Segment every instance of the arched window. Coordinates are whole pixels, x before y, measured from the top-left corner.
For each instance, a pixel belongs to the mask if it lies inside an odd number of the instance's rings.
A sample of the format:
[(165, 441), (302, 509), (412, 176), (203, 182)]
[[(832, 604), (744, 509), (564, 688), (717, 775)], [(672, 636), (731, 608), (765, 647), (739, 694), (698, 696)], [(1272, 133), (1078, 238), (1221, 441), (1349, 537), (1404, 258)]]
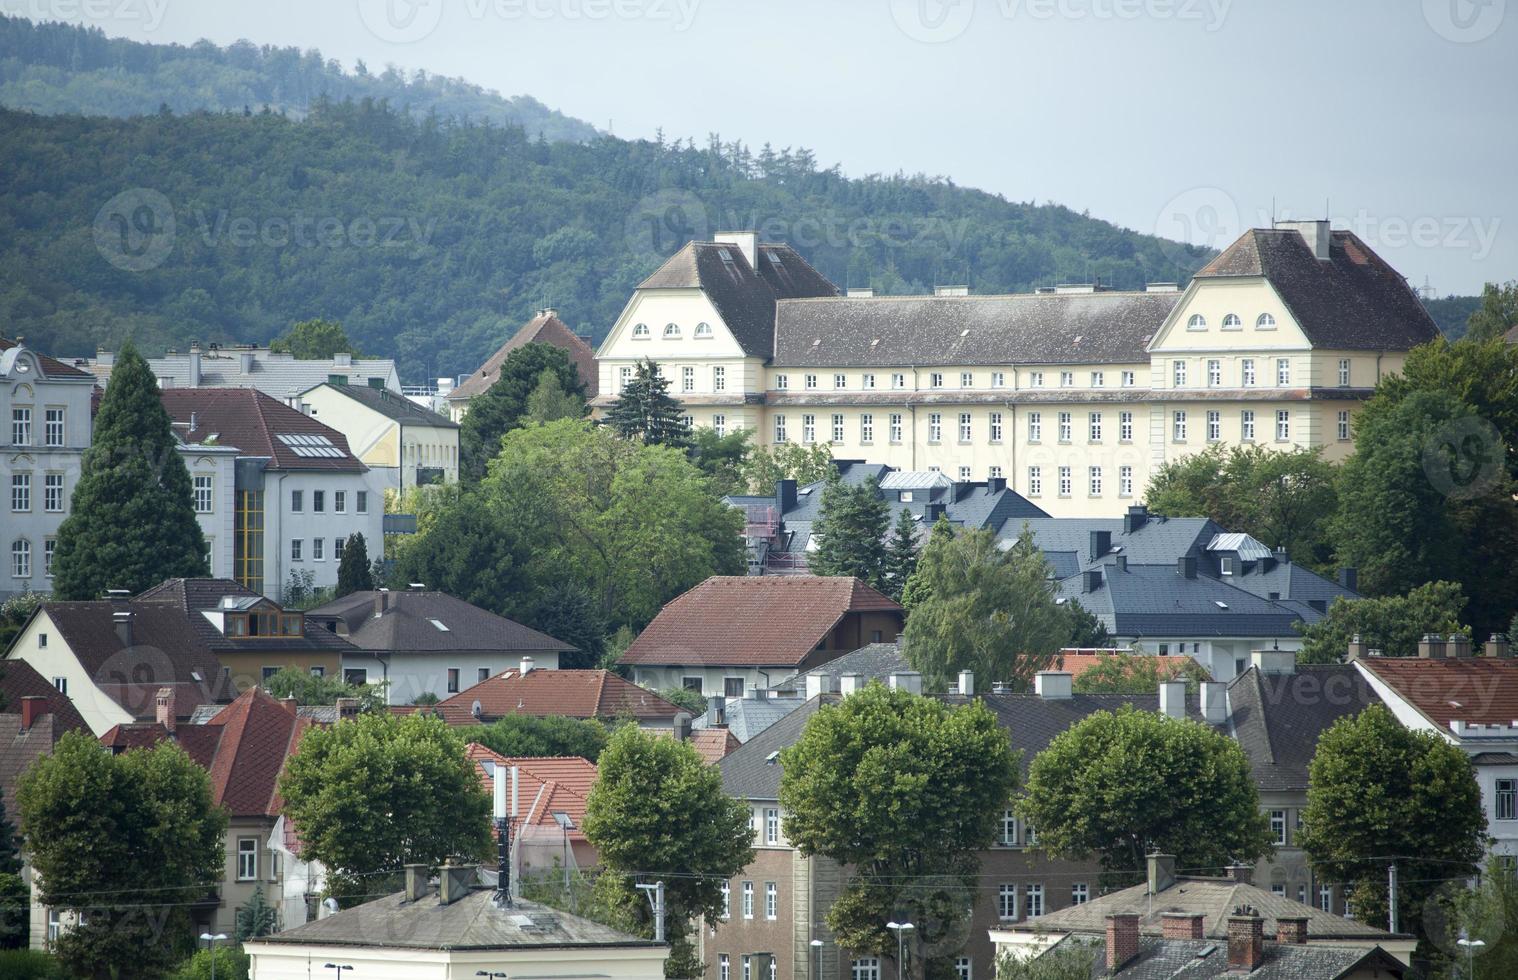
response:
[(663, 332), (664, 339), (679, 338), (680, 334), (680, 329), (678, 324), (672, 322), (667, 324)]
[(1186, 329), (1195, 331), (1204, 330), (1207, 328), (1206, 318), (1199, 314), (1195, 314), (1190, 317)]
[(697, 323), (695, 330), (695, 338), (710, 338), (712, 335), (712, 330), (710, 324), (705, 322)]
[(32, 574), (31, 567), (31, 557), (32, 553), (30, 541), (23, 539), (18, 539), (11, 545), (11, 572), (13, 577), (20, 578), (30, 578)]
[(1262, 313), (1258, 318), (1256, 324), (1256, 328), (1262, 330), (1268, 330), (1275, 329), (1276, 321), (1272, 314), (1266, 313)]
[(1242, 320), (1238, 315), (1230, 313), (1225, 316), (1222, 322), (1222, 329), (1227, 330), (1236, 330), (1242, 328)]
[(647, 339), (650, 335), (650, 331), (646, 323), (638, 323), (633, 327), (632, 335), (634, 339)]

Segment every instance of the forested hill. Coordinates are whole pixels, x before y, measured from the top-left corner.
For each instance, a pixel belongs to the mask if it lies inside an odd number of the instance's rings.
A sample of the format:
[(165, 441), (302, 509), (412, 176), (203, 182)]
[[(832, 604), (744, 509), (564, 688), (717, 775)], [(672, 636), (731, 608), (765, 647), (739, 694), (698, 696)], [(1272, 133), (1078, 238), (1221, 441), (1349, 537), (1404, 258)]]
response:
[(1186, 278), (1206, 257), (1201, 251), (1121, 229), (1058, 206), (1018, 203), (935, 179), (896, 176), (849, 179), (818, 167), (808, 151), (758, 152), (714, 139), (705, 147), (601, 138), (585, 144), (534, 139), (520, 129), (414, 118), (375, 104), (317, 104), (303, 121), (268, 113), (162, 114), (125, 119), (0, 112), (0, 330), (58, 355), (79, 355), (129, 335), (150, 352), (190, 341), (267, 341), (301, 318), (339, 319), (362, 350), (399, 356), (406, 380), (467, 372), (541, 306), (552, 305), (580, 331), (602, 337), (639, 281), (688, 239), (728, 228), (758, 228), (766, 240), (789, 241), (834, 281), (904, 293), (967, 280), (977, 292), (1026, 291), (1036, 284), (1095, 277), (1119, 287)]
[(162, 105), (176, 112), (260, 110), (265, 107), (300, 118), (321, 98), (386, 101), (422, 117), (429, 113), (503, 125), (515, 125), (550, 140), (586, 141), (600, 135), (592, 125), (549, 108), (529, 96), (506, 97), (459, 79), (419, 73), (408, 74), (391, 66), (374, 73), (360, 62), (355, 71), (345, 71), (338, 62), (325, 60), (318, 50), (259, 46), (242, 40), (224, 48), (203, 40), (191, 46), (144, 43), (106, 36), (100, 29), (0, 15), (0, 105), (43, 113), (129, 116), (156, 113)]

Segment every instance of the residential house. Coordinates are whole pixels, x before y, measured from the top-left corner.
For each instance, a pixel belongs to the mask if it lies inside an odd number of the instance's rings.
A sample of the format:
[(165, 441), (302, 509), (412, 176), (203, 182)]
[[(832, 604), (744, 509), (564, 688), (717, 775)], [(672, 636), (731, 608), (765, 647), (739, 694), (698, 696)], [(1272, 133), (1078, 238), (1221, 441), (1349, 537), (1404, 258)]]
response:
[(868, 290), (839, 291), (785, 246), (760, 244), (753, 232), (719, 235), (715, 243), (690, 243), (639, 286), (598, 351), (603, 407), (645, 357), (657, 362), (695, 425), (757, 431), (757, 444), (827, 444), (835, 455), (916, 471), (937, 469), (962, 481), (996, 478), (1054, 516), (1099, 516), (1142, 499), (1151, 476), (1160, 466), (1216, 444), (1320, 449), (1332, 461), (1350, 454), (1353, 417), (1380, 379), (1399, 370), (1408, 351), (1440, 333), (1405, 280), (1353, 232), (1332, 230), (1327, 221), (1282, 222), (1246, 231), (1179, 290), (1171, 283), (1123, 293), (1093, 283), (1054, 286), (1026, 295), (972, 296), (966, 286), (940, 286), (932, 296), (875, 296)]
[(233, 579), (252, 591), (277, 597), (291, 587), (296, 572), (317, 588), (335, 585), (344, 542), (354, 533), (363, 534), (370, 558), (381, 557), (383, 546), (383, 478), (366, 467), (351, 451), (343, 434), (257, 390), (249, 388), (169, 388), (160, 395), (184, 444), (237, 447), (232, 525)]
[(0, 601), (18, 593), (51, 591), (50, 575), (57, 531), (69, 510), (72, 494), (80, 472), (83, 451), (91, 444), (91, 375), (34, 351), (17, 341), (0, 337), (0, 432), (0, 491), (5, 494), (0, 510), (5, 515), (0, 540), (4, 564), (0, 574)]
[(778, 692), (756, 688), (736, 698), (729, 698), (722, 695), (711, 695), (707, 697), (708, 710), (693, 721), (693, 735), (711, 732), (705, 737), (714, 738), (717, 732), (725, 733), (737, 746), (742, 744), (806, 703), (806, 698), (794, 691)]
[(588, 398), (595, 399), (599, 388), (599, 381), (595, 353), (586, 338), (573, 332), (558, 316), (556, 310), (550, 308), (540, 310), (496, 351), (472, 374), (446, 394), (449, 416), (456, 422), (461, 422), (468, 409), (469, 401), (486, 390), (498, 380), (505, 361), (512, 352), (529, 343), (546, 343), (566, 350), (585, 388)]
[(200, 640), (214, 654), (238, 693), (264, 683), (281, 669), (293, 668), (319, 676), (337, 677), (347, 658), (356, 653), (354, 647), (298, 609), (289, 609), (229, 579), (178, 579), (168, 580), (138, 595), (134, 603), (167, 603), (185, 617)]
[(1314, 946), (1365, 949), (1379, 945), (1404, 964), (1409, 963), (1417, 942), (1415, 937), (1390, 933), (1345, 916), (1327, 912), (1254, 886), (1250, 867), (1234, 866), (1225, 877), (1177, 874), (1173, 855), (1150, 855), (1146, 882), (1096, 897), (1084, 903), (993, 930), (991, 936), (998, 949), (1020, 956), (1038, 953), (1065, 936), (1103, 937), (1113, 916), (1136, 916), (1132, 923), (1137, 935), (1194, 941), (1228, 942), (1233, 932), (1235, 911), (1243, 906), (1253, 910), (1273, 934), (1291, 937), (1281, 941)]
[(373, 472), (382, 477), (386, 488), (400, 493), (418, 486), (458, 482), (459, 424), (387, 388), (374, 384), (363, 386), (325, 382), (301, 393), (295, 403), (301, 411), (344, 434), (353, 453)]
[(1360, 641), (1351, 645), (1350, 658), (1353, 667), (1402, 725), (1412, 730), (1431, 732), (1470, 755), (1481, 788), (1493, 855), (1518, 856), (1518, 720), (1518, 666), (1506, 637), (1492, 636), (1477, 657), (1465, 636), (1427, 635), (1420, 642), (1417, 657), (1397, 658), (1372, 655)]
[[(598, 862), (597, 851), (584, 835), (587, 801), (598, 775), (596, 764), (579, 757), (505, 757), (478, 743), (469, 743), (465, 754), (477, 766), (485, 792), (493, 798), (496, 778), (508, 780), (508, 813), (513, 819), (512, 840), (515, 853), (515, 868), (521, 874), (554, 880), (568, 870), (593, 868)], [(514, 770), (514, 797), (510, 794)]]
[[(165, 356), (146, 359), (161, 389), (245, 388), (259, 391), (283, 403), (317, 384), (328, 382), (365, 386), (377, 382), (397, 395), (402, 391), (394, 359), (358, 358), (344, 351), (323, 359), (298, 359), (292, 354), (250, 344), (225, 347), (215, 344), (203, 345), (192, 342), (187, 352), (169, 351)], [(103, 387), (108, 384), (114, 365), (114, 352), (99, 349), (94, 359), (77, 361), (75, 365), (89, 371)]]
[(425, 692), (444, 697), (530, 661), (532, 670), (557, 670), (561, 654), (575, 651), (573, 646), (444, 593), (415, 587), (405, 591), (376, 590), (355, 592), (308, 611), (307, 618), (347, 641), (342, 667), (344, 678), (354, 685), (386, 681), (388, 704), (409, 704)]
[(114, 726), (157, 719), (160, 689), (172, 689), (177, 722), (184, 722), (201, 704), (227, 704), (236, 696), (230, 670), (226, 670), (183, 610), (169, 602), (133, 599), (118, 591), (105, 601), (44, 602), (29, 618), (4, 655), (7, 669), (15, 662), (26, 663), (71, 701), (94, 735), (102, 735)]
[(250, 958), (250, 980), (309, 980), (312, 964), (341, 966), (356, 978), (385, 977), (412, 980), (450, 980), (482, 974), (488, 977), (595, 977), (607, 980), (662, 980), (668, 945), (630, 936), (595, 922), (527, 900), (509, 900), (486, 883), (474, 865), (445, 865), (439, 872), (439, 888), (433, 892), (425, 866), (408, 866), (405, 890), (243, 945)]
[(860, 581), (847, 577), (791, 576), (714, 576), (669, 602), (622, 655), (620, 662), (632, 668), (634, 681), (650, 688), (683, 687), (736, 699), (749, 690), (772, 687), (775, 681), (822, 664), (867, 644), (893, 641), (903, 628), (904, 612), (899, 604)]
[[(238, 910), (249, 903), (256, 889), (262, 888), (267, 902), (281, 910), (282, 927), (297, 924), (313, 913), (320, 893), (304, 865), (290, 866), (280, 858), (276, 825), (280, 822), (282, 805), (277, 788), (279, 777), (310, 723), (297, 715), (295, 701), (278, 702), (257, 687), (248, 689), (204, 724), (181, 724), (173, 687), (158, 691), (155, 721), (115, 725), (101, 737), (102, 743), (118, 753), (171, 741), (183, 748), (211, 776), (213, 803), (227, 810), (226, 861), (224, 880), (193, 908), (197, 930), (234, 935)], [(293, 886), (308, 898), (303, 907), (291, 908), (281, 900), (287, 889), (286, 876), (294, 872), (304, 878)]]
[(452, 726), (487, 724), (516, 713), (540, 717), (559, 716), (607, 721), (631, 719), (644, 729), (673, 731), (680, 716), (690, 717), (687, 712), (654, 693), (606, 670), (536, 670), (528, 663), (521, 668), (508, 670), (478, 683), (428, 709), (444, 718)]

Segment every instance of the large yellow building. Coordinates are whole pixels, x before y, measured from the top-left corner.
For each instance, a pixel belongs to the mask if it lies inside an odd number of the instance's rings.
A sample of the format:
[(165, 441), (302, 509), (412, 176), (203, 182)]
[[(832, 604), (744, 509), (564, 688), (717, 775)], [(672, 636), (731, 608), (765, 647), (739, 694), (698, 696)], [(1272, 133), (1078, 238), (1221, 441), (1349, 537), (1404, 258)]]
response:
[(963, 482), (1000, 478), (1053, 516), (1110, 516), (1141, 499), (1151, 474), (1166, 462), (1215, 444), (1321, 448), (1330, 460), (1349, 453), (1354, 411), (1385, 374), (1398, 370), (1409, 348), (1436, 338), (1439, 331), (1405, 281), (1352, 232), (1330, 230), (1327, 222), (1292, 222), (1246, 232), (1180, 290), (1166, 284), (1131, 293), (1068, 285), (1023, 295), (973, 296), (965, 288), (943, 287), (933, 296), (876, 297), (856, 290), (844, 296), (786, 245), (759, 244), (753, 232), (719, 234), (715, 243), (690, 243), (638, 287), (598, 352), (601, 404), (609, 403), (645, 357), (658, 363), (693, 425), (756, 431), (758, 444), (826, 442), (836, 457), (864, 459), (910, 470), (937, 470)]

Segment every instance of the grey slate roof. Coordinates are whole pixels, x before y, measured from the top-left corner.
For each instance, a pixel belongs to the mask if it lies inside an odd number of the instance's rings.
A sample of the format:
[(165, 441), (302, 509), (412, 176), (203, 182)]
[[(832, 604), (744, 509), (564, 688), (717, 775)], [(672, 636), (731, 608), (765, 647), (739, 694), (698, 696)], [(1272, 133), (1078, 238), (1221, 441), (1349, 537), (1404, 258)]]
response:
[(1266, 675), (1253, 666), (1233, 680), (1228, 687), (1231, 733), (1248, 757), (1257, 786), (1263, 791), (1307, 791), (1308, 771), (1320, 735), (1341, 718), (1352, 716), (1380, 699), (1353, 664), (1331, 665), (1298, 665), (1292, 674)]
[[(738, 245), (693, 241), (684, 246), (639, 285), (639, 289), (698, 288), (704, 291), (747, 356), (770, 358), (774, 350), (775, 300), (799, 297), (836, 297), (839, 290), (787, 244), (760, 243), (757, 255), (758, 271), (751, 267)], [(664, 325), (655, 323), (650, 328), (658, 332)]]
[(795, 743), (799, 738), (806, 723), (824, 703), (837, 703), (838, 695), (821, 695), (807, 701), (758, 734), (721, 760), (719, 764), (725, 792), (737, 798), (752, 800), (777, 800), (781, 771), (778, 759), (770, 760), (771, 755)]
[(383, 615), (375, 616), (375, 591), (359, 591), (308, 611), (308, 620), (321, 623), (344, 623), (348, 642), (365, 651), (421, 653), (487, 652), (504, 653), (561, 652), (574, 651), (574, 646), (439, 591), (396, 591), (389, 593), (389, 605)]
[(1193, 277), (1198, 281), (1234, 277), (1264, 277), (1272, 284), (1312, 344), (1332, 349), (1404, 350), (1441, 336), (1438, 328), (1406, 281), (1351, 231), (1332, 231), (1328, 261), (1319, 261), (1296, 229), (1250, 229)]
[[(760, 699), (745, 696), (741, 698), (727, 699), (724, 704), (725, 726), (740, 743), (747, 742), (805, 703), (802, 697), (782, 697), (770, 696)], [(692, 728), (699, 729), (714, 727), (710, 723), (710, 711), (695, 719)]]
[[(1104, 950), (1100, 944), (1095, 945), (1091, 978), (1117, 977), (1123, 980), (1191, 980), (1244, 975), (1229, 972), (1226, 941), (1198, 940), (1181, 940), (1141, 937), (1139, 953), (1115, 973), (1107, 971)], [(1380, 968), (1388, 979), (1403, 976), (1407, 967), (1377, 946), (1342, 946), (1298, 945), (1267, 942), (1264, 946), (1264, 961), (1257, 969), (1247, 974), (1250, 980), (1336, 980), (1356, 975), (1361, 968)], [(1071, 943), (1068, 938), (1052, 947), (1056, 949)]]
[(1101, 620), (1112, 634), (1123, 637), (1177, 637), (1181, 636), (1296, 637), (1295, 623), (1303, 618), (1302, 611), (1255, 595), (1219, 579), (1199, 574), (1194, 579), (1181, 575), (1173, 563), (1168, 565), (1105, 565), (1100, 585), (1094, 591), (1085, 591), (1083, 574), (1064, 579), (1059, 582), (1060, 598), (1076, 601)]
[(796, 675), (781, 684), (792, 682), (799, 686), (804, 686), (806, 677), (815, 676), (835, 678), (850, 674), (857, 674), (869, 679), (883, 679), (894, 673), (914, 670), (906, 659), (897, 643), (872, 643)]
[[(246, 351), (234, 349), (207, 350), (201, 353), (201, 388), (254, 388), (282, 401), (329, 380), (330, 375), (345, 375), (352, 384), (364, 385), (369, 378), (380, 378), (390, 381), (398, 378), (394, 360), (387, 358), (353, 358), (349, 364), (339, 364), (335, 359), (305, 360), (261, 348)], [(190, 382), (190, 356), (187, 352), (147, 359), (151, 369), (164, 388), (187, 388)], [(90, 362), (89, 369), (105, 384), (114, 365), (102, 364), (98, 360)], [(245, 352), (253, 355), (252, 371), (242, 372), (242, 356)]]
[(432, 426), (442, 428), (459, 428), (457, 423), (412, 401), (401, 394), (386, 389), (346, 384), (332, 384), (324, 382), (323, 386), (342, 394), (392, 420), (403, 424)]
[(258, 943), (449, 950), (500, 950), (591, 947), (649, 947), (663, 945), (631, 936), (601, 924), (527, 900), (518, 899), (511, 910), (496, 907), (493, 890), (480, 885), (476, 890), (449, 905), (442, 905), (436, 893), (408, 904), (403, 891), (270, 936), (260, 937)]
[(1088, 294), (1030, 294), (956, 297), (910, 296), (781, 301), (776, 307), (774, 367), (897, 367), (901, 366), (1102, 363), (1148, 363), (1147, 347), (1181, 297), (1179, 293), (1100, 292)]

